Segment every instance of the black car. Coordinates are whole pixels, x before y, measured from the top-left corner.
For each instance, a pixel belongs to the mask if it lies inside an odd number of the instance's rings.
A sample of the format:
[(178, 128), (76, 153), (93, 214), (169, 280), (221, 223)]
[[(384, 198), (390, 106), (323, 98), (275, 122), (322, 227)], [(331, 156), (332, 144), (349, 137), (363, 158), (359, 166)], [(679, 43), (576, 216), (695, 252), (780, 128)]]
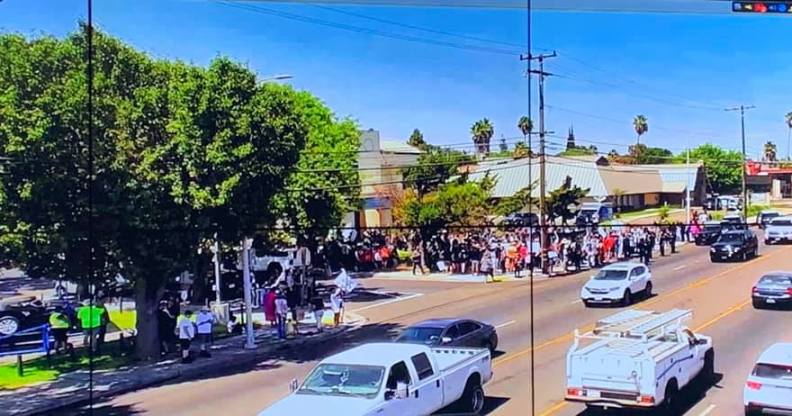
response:
[(700, 233), (695, 237), (695, 245), (710, 245), (714, 243), (719, 237), (722, 230), (722, 225), (718, 222), (711, 222), (707, 221), (703, 226)]
[(510, 227), (520, 227), (539, 226), (539, 218), (537, 214), (533, 213), (516, 213), (508, 216), (503, 220), (503, 225)]
[(735, 230), (747, 230), (748, 226), (747, 222), (743, 219), (741, 215), (735, 214), (731, 214), (726, 216), (725, 216), (721, 222), (722, 231)]
[(49, 315), (52, 310), (34, 297), (24, 296), (17, 296), (0, 300), (0, 336), (4, 336), (11, 335), (24, 330), (48, 323)]
[(498, 336), (495, 328), (491, 325), (468, 319), (455, 319), (435, 319), (423, 321), (407, 328), (395, 341), (403, 343), (415, 343), (433, 346), (442, 346), (486, 348), (494, 352), (498, 345)]
[(755, 234), (749, 230), (729, 230), (721, 233), (717, 241), (713, 243), (710, 249), (710, 258), (712, 262), (724, 260), (735, 260), (744, 261), (750, 258), (758, 255), (758, 240)]

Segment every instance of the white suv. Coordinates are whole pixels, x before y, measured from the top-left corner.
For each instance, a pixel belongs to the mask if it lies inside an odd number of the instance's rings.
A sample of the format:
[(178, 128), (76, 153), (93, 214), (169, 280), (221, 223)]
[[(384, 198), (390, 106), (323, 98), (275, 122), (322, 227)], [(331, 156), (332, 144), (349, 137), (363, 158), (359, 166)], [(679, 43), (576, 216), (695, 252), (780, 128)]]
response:
[(765, 231), (765, 244), (769, 245), (776, 242), (788, 241), (792, 241), (792, 217), (788, 216), (773, 218), (767, 225)]
[(792, 412), (792, 343), (776, 343), (765, 350), (760, 356), (746, 382), (744, 389), (744, 403), (746, 415), (760, 415), (766, 412), (787, 414)]
[(603, 268), (586, 283), (581, 290), (580, 296), (583, 303), (587, 306), (594, 304), (619, 303), (626, 307), (631, 304), (635, 294), (641, 293), (648, 298), (652, 293), (651, 273), (648, 267), (641, 263), (623, 262), (609, 265)]

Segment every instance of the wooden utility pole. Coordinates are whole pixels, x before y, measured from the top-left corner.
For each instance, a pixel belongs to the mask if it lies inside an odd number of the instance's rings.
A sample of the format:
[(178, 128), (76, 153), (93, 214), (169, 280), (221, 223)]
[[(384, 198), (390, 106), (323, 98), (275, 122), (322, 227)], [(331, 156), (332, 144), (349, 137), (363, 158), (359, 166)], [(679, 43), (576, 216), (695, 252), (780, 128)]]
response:
[(545, 205), (546, 187), (546, 162), (545, 139), (546, 133), (544, 115), (545, 104), (544, 93), (545, 77), (554, 75), (544, 71), (544, 60), (548, 58), (552, 58), (557, 56), (556, 51), (551, 54), (543, 54), (535, 56), (530, 56), (529, 59), (539, 61), (539, 70), (530, 70), (529, 73), (539, 75), (539, 132), (540, 144), (539, 142), (540, 184), (539, 206), (541, 261), (542, 269), (543, 273), (548, 273), (547, 249), (548, 245), (547, 214)]
[(743, 221), (747, 221), (747, 214), (748, 202), (746, 174), (746, 159), (745, 126), (744, 113), (745, 115), (745, 110), (756, 108), (753, 105), (749, 106), (740, 105), (739, 107), (728, 108), (724, 111), (740, 111), (741, 123), (742, 158), (741, 171), (743, 204), (742, 208), (743, 216)]

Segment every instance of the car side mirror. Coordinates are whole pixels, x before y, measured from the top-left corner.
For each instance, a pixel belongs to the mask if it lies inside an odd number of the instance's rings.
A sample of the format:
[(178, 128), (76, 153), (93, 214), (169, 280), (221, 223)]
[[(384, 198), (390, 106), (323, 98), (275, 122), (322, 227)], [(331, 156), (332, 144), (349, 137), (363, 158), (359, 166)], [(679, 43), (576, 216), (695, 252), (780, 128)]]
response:
[(707, 340), (702, 338), (698, 338), (700, 339), (696, 339), (694, 343), (696, 345), (705, 345), (707, 344)]
[(298, 389), (299, 385), (298, 379), (294, 378), (296, 379), (292, 379), (289, 384), (289, 388), (290, 392), (294, 392)]
[(441, 338), (441, 343), (443, 344), (447, 344), (452, 342), (454, 340), (450, 337), (446, 336)]

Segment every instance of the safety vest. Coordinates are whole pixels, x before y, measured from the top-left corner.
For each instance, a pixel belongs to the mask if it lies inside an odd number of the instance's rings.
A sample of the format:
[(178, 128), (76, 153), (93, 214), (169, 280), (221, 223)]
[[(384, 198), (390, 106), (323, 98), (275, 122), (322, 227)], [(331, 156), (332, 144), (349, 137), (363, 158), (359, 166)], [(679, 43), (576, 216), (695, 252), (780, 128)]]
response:
[(66, 316), (60, 312), (52, 312), (49, 317), (49, 324), (52, 329), (67, 329), (70, 327), (70, 323)]
[(95, 306), (84, 306), (79, 308), (78, 313), (78, 317), (80, 321), (81, 325), (83, 329), (91, 329), (100, 327), (102, 318), (103, 310), (102, 308)]

